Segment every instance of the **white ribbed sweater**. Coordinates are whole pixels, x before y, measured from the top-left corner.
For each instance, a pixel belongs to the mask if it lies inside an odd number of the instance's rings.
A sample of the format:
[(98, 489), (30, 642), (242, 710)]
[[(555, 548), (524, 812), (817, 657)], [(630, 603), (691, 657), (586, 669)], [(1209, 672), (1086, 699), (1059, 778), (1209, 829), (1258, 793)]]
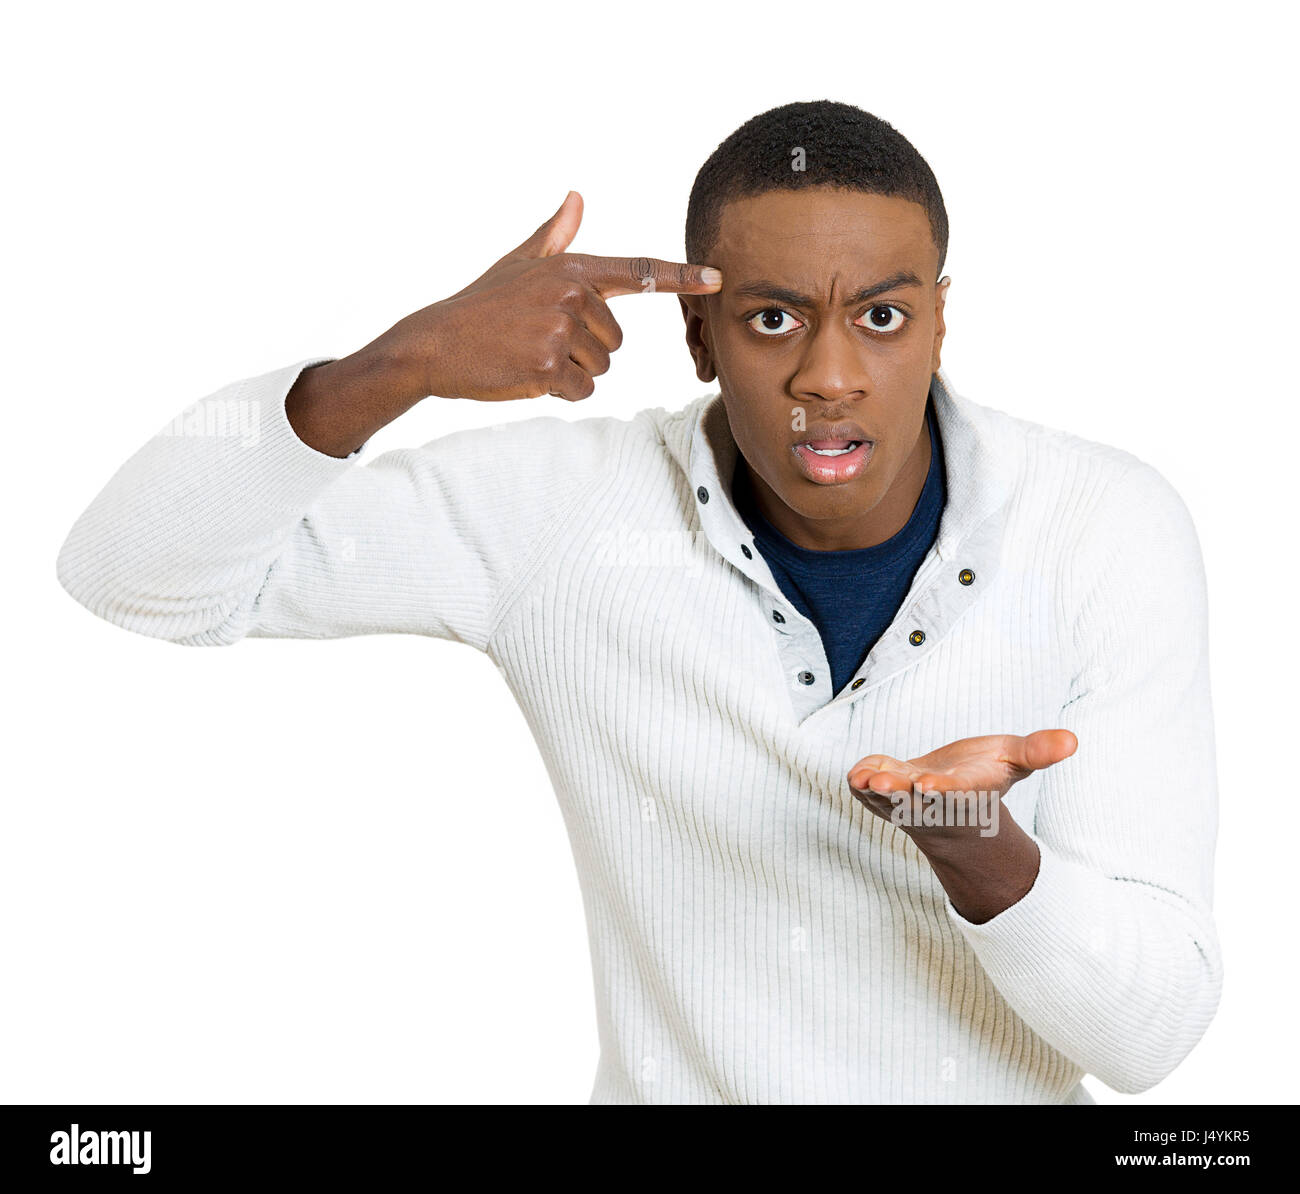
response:
[[(837, 698), (817, 631), (783, 596), (729, 498), (737, 450), (717, 395), (620, 419), (538, 417), (449, 435), (363, 463), (323, 455), (298, 440), (284, 414), (284, 396), (309, 360), (231, 385), (192, 405), (125, 463), (72, 528), (57, 562), (61, 584), (93, 613), (131, 631), (190, 645), (228, 645), (246, 636), (332, 637), (397, 631), (449, 638), (486, 652), (500, 670), (539, 744), (569, 831), (588, 919), (601, 1051), (591, 1103), (1089, 1103), (1083, 1072), (1124, 1093), (1160, 1082), (1201, 1037), (1217, 1006), (1223, 973), (1211, 906), (1217, 804), (1204, 571), (1196, 532), (1182, 499), (1155, 469), (1129, 454), (965, 400), (939, 372), (932, 387), (946, 457), (948, 498), (938, 535), (893, 623)], [(847, 788), (847, 769), (870, 752), (912, 758), (960, 737), (1060, 727), (1076, 732), (1077, 754), (1013, 787), (1003, 806), (1038, 842), (1041, 872), (1023, 899), (982, 925), (962, 919), (905, 832), (867, 812)], [(472, 463), (486, 450), (507, 466), (491, 474)]]

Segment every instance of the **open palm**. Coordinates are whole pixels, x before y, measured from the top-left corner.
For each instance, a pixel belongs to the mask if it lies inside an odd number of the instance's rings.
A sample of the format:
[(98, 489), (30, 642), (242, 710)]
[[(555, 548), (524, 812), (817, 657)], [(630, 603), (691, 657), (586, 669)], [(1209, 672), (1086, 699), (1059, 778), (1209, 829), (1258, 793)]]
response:
[(1013, 785), (1034, 772), (1066, 759), (1076, 751), (1079, 740), (1067, 729), (1047, 729), (1022, 736), (1006, 734), (984, 735), (957, 740), (919, 757), (905, 761), (883, 754), (867, 755), (852, 767), (847, 775), (851, 786), (871, 811), (888, 818), (895, 804), (887, 796), (901, 792), (985, 792), (1002, 798)]

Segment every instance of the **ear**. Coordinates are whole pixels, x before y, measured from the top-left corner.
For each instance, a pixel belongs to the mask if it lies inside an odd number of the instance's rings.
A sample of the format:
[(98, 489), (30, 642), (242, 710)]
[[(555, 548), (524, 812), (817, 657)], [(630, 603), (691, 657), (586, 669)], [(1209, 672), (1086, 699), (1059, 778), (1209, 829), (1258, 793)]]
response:
[(708, 318), (705, 300), (708, 296), (702, 295), (684, 295), (678, 294), (685, 323), (686, 342), (695, 364), (697, 377), (704, 382), (712, 382), (717, 376), (708, 342), (707, 327)]
[(944, 308), (947, 294), (951, 281), (950, 276), (945, 276), (936, 284), (935, 317), (935, 331), (932, 352), (932, 360), (931, 371), (932, 375), (938, 371), (940, 367), (942, 343), (945, 335)]

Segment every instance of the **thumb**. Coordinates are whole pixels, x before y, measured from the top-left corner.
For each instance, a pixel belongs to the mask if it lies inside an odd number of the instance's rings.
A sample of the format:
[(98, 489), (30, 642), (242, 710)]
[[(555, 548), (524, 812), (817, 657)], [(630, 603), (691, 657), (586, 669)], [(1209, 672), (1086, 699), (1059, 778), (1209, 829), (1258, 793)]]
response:
[(1034, 771), (1056, 764), (1073, 755), (1078, 745), (1077, 737), (1070, 731), (1065, 729), (1038, 730), (1020, 740), (1020, 750), (1010, 752), (1021, 757), (1010, 760)]
[(508, 256), (516, 258), (523, 257), (534, 258), (547, 257), (564, 252), (575, 237), (582, 219), (583, 201), (579, 192), (570, 190), (557, 211)]

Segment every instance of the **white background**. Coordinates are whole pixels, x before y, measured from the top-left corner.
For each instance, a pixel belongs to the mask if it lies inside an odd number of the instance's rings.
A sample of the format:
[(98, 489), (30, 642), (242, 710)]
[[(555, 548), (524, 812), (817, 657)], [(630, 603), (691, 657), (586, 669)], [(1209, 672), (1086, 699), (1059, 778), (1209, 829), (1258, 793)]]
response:
[[(579, 190), (587, 210), (574, 250), (680, 258), (685, 204), (696, 169), (749, 116), (793, 99), (854, 102), (899, 127), (935, 169), (951, 218), (945, 371), (974, 400), (1134, 452), (1173, 482), (1195, 517), (1208, 569), (1221, 810), (1215, 908), (1228, 970), (1221, 1009), (1203, 1041), (1167, 1082), (1135, 1098), (1086, 1082), (1101, 1103), (1294, 1102), (1294, 502), (1294, 101), (1285, 4), (701, 4), (609, 5), (275, 4), (48, 4), (10, 13), (0, 66), (5, 117), (4, 260), (6, 738), (0, 849), (0, 1099), (9, 1102), (586, 1102), (598, 1054), (582, 904), (563, 824), (535, 744), (492, 663), (464, 645), (400, 635), (318, 642), (250, 640), (226, 649), (182, 649), (95, 620), (57, 586), (54, 559), (67, 529), (117, 466), (174, 413), (226, 383), (315, 355), (345, 356), (412, 311), (461, 288)], [(374, 438), (369, 457), (457, 429), (551, 412), (570, 419), (684, 404), (699, 394), (672, 296), (615, 299), (626, 342), (590, 400), (486, 405), (429, 400)]]

